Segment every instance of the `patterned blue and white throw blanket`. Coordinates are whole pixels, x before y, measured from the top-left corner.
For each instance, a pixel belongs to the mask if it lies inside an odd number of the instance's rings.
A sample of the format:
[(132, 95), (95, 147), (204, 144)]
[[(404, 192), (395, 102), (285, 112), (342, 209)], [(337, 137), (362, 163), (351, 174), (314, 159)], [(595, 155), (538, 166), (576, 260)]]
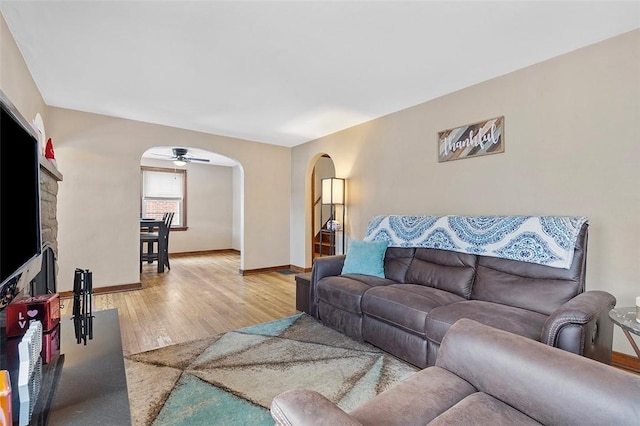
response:
[(554, 216), (426, 216), (401, 215), (375, 216), (368, 224), (365, 241), (388, 240), (391, 247), (421, 247), (447, 250), (509, 259), (545, 265), (553, 267), (569, 269), (573, 259), (575, 244), (582, 225), (589, 220), (584, 217)]

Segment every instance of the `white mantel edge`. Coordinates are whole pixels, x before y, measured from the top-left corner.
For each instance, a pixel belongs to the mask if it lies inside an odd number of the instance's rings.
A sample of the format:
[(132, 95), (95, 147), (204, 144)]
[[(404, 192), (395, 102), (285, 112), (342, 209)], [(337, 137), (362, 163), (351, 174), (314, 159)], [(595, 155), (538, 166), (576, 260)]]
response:
[(41, 169), (43, 169), (52, 176), (55, 180), (59, 181), (63, 181), (63, 176), (60, 171), (58, 171), (55, 167), (49, 160), (42, 156), (40, 156), (40, 161), (39, 159)]

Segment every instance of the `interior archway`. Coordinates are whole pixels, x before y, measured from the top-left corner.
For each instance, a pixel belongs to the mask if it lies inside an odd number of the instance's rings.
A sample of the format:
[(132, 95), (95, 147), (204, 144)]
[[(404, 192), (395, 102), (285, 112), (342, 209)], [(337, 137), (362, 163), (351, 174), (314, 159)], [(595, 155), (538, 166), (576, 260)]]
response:
[(188, 190), (188, 197), (186, 202), (188, 221), (185, 227), (177, 229), (182, 232), (172, 232), (169, 247), (170, 252), (179, 253), (231, 249), (240, 251), (240, 271), (244, 266), (244, 201), (244, 171), (242, 165), (236, 160), (204, 149), (189, 147), (179, 147), (178, 154), (183, 154), (183, 158), (176, 158), (176, 147), (166, 146), (151, 147), (141, 155), (141, 166), (161, 169), (186, 170), (188, 174), (187, 182)]
[(330, 219), (331, 212), (329, 211), (328, 206), (321, 204), (322, 186), (322, 179), (327, 178), (335, 177), (335, 166), (331, 157), (326, 154), (321, 154), (311, 161), (313, 165), (311, 170), (310, 187), (310, 202), (309, 209), (311, 226), (309, 243), (312, 260), (323, 255), (330, 254), (331, 251), (329, 242), (323, 240), (321, 229), (326, 226), (326, 222)]

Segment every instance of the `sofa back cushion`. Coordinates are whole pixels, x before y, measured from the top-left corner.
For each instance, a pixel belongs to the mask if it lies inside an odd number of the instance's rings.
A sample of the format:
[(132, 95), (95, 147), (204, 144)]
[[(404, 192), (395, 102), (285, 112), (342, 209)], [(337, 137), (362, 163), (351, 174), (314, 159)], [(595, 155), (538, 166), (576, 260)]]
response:
[(385, 276), (387, 278), (395, 281), (399, 283), (405, 283), (406, 274), (409, 267), (415, 254), (416, 248), (387, 247), (384, 264)]
[(460, 296), (469, 299), (471, 295), (473, 282), (476, 271), (477, 256), (475, 255), (444, 250), (425, 248), (416, 248), (413, 260), (409, 266), (406, 276), (405, 282), (414, 284), (418, 284), (440, 289)]
[(487, 301), (526, 309), (548, 315), (572, 298), (584, 291), (584, 284), (586, 272), (586, 260), (587, 226), (585, 223), (578, 237), (571, 268), (567, 269), (553, 267), (513, 260), (482, 256), (478, 256), (478, 262), (476, 275), (471, 296), (472, 299)]

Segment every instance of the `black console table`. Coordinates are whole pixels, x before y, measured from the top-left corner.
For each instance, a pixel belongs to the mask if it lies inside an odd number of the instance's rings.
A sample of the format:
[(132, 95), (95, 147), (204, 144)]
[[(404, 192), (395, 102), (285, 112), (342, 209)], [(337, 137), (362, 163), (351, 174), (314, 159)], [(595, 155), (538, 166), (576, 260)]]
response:
[[(68, 317), (60, 318), (60, 355), (43, 367), (42, 387), (38, 396), (30, 424), (35, 425), (111, 425), (115, 426), (130, 425), (131, 420), (118, 314), (117, 309), (93, 311), (93, 339), (78, 344), (75, 336), (73, 320)], [(14, 421), (16, 411), (20, 408), (14, 406)]]

